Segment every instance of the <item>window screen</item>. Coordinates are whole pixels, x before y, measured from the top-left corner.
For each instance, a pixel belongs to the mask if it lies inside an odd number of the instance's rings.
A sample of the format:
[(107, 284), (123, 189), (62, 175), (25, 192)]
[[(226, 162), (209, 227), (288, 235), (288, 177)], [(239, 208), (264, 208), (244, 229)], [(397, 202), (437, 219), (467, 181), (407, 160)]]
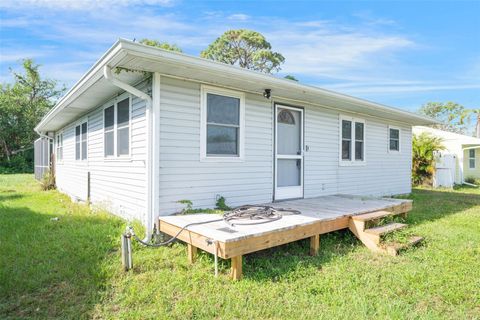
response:
[(117, 156), (125, 155), (129, 155), (129, 130), (130, 132), (129, 123), (130, 113), (129, 98), (120, 101), (117, 105)]
[(352, 126), (352, 122), (347, 120), (342, 120), (342, 160), (351, 160), (351, 146)]
[(240, 119), (240, 99), (232, 97), (224, 96), (208, 93), (207, 98), (207, 155), (227, 156), (238, 155), (239, 153), (239, 141)]
[(87, 124), (86, 122), (81, 125), (82, 132), (81, 135), (81, 159), (83, 160), (87, 159)]
[(57, 135), (56, 140), (56, 157), (57, 161), (62, 161), (63, 157), (63, 134), (61, 133)]
[(114, 106), (110, 106), (104, 110), (104, 152), (105, 156), (113, 156), (114, 154)]
[(476, 167), (476, 163), (475, 159), (476, 151), (475, 149), (470, 149), (469, 152), (469, 167), (470, 169), (474, 169)]
[(81, 128), (79, 124), (75, 129), (75, 159), (78, 160), (80, 159), (81, 145)]
[(364, 123), (359, 122), (355, 122), (355, 160), (363, 160), (364, 158)]
[(399, 151), (400, 145), (400, 134), (399, 129), (394, 129), (390, 128), (389, 131), (389, 150), (394, 151)]

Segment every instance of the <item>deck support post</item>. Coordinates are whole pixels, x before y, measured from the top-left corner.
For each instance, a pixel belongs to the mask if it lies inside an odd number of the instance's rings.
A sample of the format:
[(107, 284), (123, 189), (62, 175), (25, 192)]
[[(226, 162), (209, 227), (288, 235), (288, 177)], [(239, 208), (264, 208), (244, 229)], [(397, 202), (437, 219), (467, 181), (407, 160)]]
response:
[(311, 237), (310, 238), (310, 253), (308, 253), (312, 256), (317, 256), (319, 251), (320, 245), (320, 235), (318, 234)]
[(231, 260), (231, 278), (234, 280), (240, 280), (242, 277), (242, 255), (238, 255), (240, 256), (232, 257)]
[(197, 254), (197, 247), (194, 246), (190, 244), (187, 244), (188, 258), (190, 264), (193, 264), (195, 262)]

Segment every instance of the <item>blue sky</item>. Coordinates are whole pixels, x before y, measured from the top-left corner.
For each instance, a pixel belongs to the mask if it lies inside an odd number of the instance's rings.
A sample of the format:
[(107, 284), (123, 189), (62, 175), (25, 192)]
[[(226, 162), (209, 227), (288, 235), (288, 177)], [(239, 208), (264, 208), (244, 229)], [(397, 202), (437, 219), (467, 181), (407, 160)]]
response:
[(177, 44), (188, 54), (196, 55), (224, 31), (233, 28), (249, 28), (263, 33), (275, 50), (284, 54), (286, 61), (279, 75), (292, 74), (303, 82), (412, 111), (429, 101), (454, 101), (471, 108), (480, 108), (480, 1), (258, 1), (106, 0), (102, 1), (86, 0), (67, 1), (55, 0), (0, 0), (0, 82), (11, 81), (9, 67), (18, 68), (19, 59), (30, 57), (42, 65), (42, 73), (63, 83), (69, 88), (119, 37), (130, 39), (152, 38)]

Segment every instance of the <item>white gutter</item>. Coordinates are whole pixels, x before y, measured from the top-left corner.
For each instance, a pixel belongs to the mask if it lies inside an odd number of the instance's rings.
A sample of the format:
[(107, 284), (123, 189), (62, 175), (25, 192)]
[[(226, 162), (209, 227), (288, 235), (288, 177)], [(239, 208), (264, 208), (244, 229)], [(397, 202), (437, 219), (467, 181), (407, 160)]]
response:
[(110, 81), (114, 85), (146, 101), (146, 111), (145, 115), (146, 119), (147, 134), (146, 138), (147, 145), (146, 178), (147, 182), (146, 203), (146, 208), (147, 218), (145, 222), (146, 234), (143, 241), (148, 242), (151, 240), (153, 228), (154, 228), (154, 216), (152, 191), (153, 187), (152, 175), (153, 163), (152, 129), (152, 106), (153, 102), (150, 96), (142, 91), (130, 85), (119, 80), (113, 76), (111, 69), (107, 64), (103, 69), (103, 74), (106, 80)]

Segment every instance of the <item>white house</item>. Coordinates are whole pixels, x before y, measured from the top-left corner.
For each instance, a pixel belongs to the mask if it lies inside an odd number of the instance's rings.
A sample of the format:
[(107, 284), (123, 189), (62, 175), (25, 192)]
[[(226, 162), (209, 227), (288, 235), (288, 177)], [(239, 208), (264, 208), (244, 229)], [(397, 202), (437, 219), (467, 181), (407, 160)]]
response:
[(460, 184), (464, 183), (467, 178), (480, 178), (480, 139), (475, 137), (459, 134), (423, 126), (416, 126), (412, 129), (414, 134), (426, 133), (441, 138), (445, 149), (438, 154), (436, 175), (434, 184), (438, 186), (452, 186), (453, 183)]
[(195, 207), (214, 207), (217, 197), (224, 196), (229, 206), (265, 203), (284, 199), (313, 197), (322, 195), (343, 194), (382, 196), (409, 193), (411, 189), (411, 150), (412, 126), (434, 124), (433, 120), (398, 109), (288, 80), (200, 58), (167, 51), (125, 40), (118, 40), (38, 124), (35, 130), (44, 137), (53, 138), (58, 189), (78, 200), (88, 200), (128, 219), (140, 219), (151, 232), (158, 216), (171, 214), (184, 207), (177, 201), (185, 199), (191, 200)]

